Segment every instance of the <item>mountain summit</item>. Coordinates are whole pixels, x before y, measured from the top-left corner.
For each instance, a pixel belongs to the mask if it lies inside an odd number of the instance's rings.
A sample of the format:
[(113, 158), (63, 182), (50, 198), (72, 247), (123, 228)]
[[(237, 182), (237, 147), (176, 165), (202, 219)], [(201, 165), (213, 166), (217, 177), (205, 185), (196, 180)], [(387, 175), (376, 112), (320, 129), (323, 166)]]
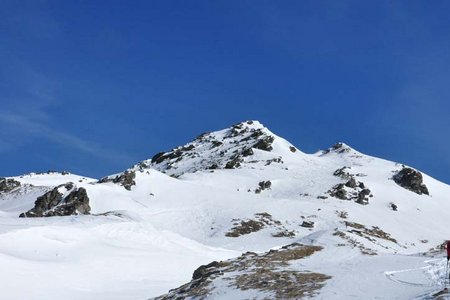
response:
[(292, 144), (274, 134), (265, 127), (259, 121), (246, 121), (235, 125), (230, 128), (214, 132), (202, 134), (191, 142), (183, 146), (178, 147), (167, 152), (161, 152), (157, 154), (150, 160), (141, 162), (138, 167), (143, 167), (152, 168), (173, 176), (179, 176), (185, 173), (194, 173), (198, 171), (221, 169), (233, 169), (277, 158), (281, 156), (289, 156), (293, 153), (301, 153)]

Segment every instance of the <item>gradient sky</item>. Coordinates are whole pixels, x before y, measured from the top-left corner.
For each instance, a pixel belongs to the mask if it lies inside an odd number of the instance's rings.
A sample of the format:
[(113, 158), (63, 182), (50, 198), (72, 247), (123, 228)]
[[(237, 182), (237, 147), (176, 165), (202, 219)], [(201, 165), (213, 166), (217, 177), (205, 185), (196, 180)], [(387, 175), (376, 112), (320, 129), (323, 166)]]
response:
[(285, 138), (305, 152), (311, 153), (341, 141), (364, 153), (411, 165), (442, 181), (450, 183), (450, 22), (448, 1), (176, 1), (43, 1), (1, 0), (0, 5), (0, 176), (16, 175), (33, 171), (60, 170), (96, 177), (118, 172), (162, 150), (167, 150), (190, 141), (202, 132), (218, 130), (247, 119), (259, 120), (275, 133)]

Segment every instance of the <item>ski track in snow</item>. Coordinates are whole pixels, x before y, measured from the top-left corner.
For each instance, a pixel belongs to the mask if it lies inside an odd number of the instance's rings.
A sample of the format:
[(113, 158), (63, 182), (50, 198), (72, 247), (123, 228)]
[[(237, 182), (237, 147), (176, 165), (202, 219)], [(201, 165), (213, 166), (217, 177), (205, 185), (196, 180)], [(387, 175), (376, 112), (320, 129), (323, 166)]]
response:
[[(403, 285), (428, 288), (414, 299), (420, 300), (443, 299), (450, 299), (450, 295), (446, 294), (437, 296), (435, 295), (449, 285), (449, 280), (445, 277), (448, 273), (446, 259), (430, 259), (423, 262), (427, 265), (423, 267), (391, 271), (386, 271), (385, 276), (390, 280)], [(407, 279), (409, 277), (415, 278), (423, 276), (424, 282), (416, 282)], [(401, 277), (407, 277), (404, 279)]]

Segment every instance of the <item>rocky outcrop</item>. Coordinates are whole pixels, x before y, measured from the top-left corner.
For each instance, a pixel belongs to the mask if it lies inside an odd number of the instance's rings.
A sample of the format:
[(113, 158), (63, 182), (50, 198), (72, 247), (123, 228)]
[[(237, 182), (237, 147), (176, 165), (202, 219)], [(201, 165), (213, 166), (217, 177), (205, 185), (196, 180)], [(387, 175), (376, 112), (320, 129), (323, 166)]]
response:
[(205, 279), (213, 275), (213, 274), (217, 274), (218, 270), (218, 269), (221, 265), (219, 262), (215, 261), (214, 261), (210, 263), (209, 264), (200, 266), (200, 267), (195, 270), (192, 276), (192, 280), (198, 280)]
[(353, 149), (351, 148), (347, 145), (341, 142), (339, 142), (337, 143), (328, 149), (323, 151), (322, 150), (322, 155), (325, 155), (331, 153), (343, 154), (344, 153), (350, 153)]
[[(241, 292), (251, 290), (264, 293), (265, 299), (301, 299), (307, 297), (313, 297), (325, 284), (331, 277), (323, 274), (311, 272), (301, 268), (301, 264), (296, 264), (295, 268), (290, 267), (291, 263), (309, 256), (322, 249), (318, 246), (308, 246), (295, 243), (276, 250), (271, 250), (262, 254), (257, 254), (253, 252), (247, 252), (234, 259), (219, 262), (215, 261), (207, 265), (200, 266), (194, 273), (192, 281), (178, 288), (171, 290), (168, 294), (155, 298), (160, 300), (167, 299), (183, 299), (187, 298), (200, 299), (208, 299), (214, 292), (225, 292), (214, 290), (224, 284), (232, 289), (233, 297), (244, 298), (237, 294)], [(224, 299), (228, 296), (231, 300), (232, 295), (222, 295)], [(223, 284), (215, 285), (219, 282)]]
[(76, 188), (73, 183), (68, 183), (59, 186), (37, 198), (35, 205), (32, 209), (19, 215), (19, 217), (40, 217), (63, 216), (86, 214), (90, 213), (89, 199), (86, 190), (83, 188)]
[(271, 234), (274, 237), (295, 237), (295, 232), (285, 227), (279, 220), (273, 219), (272, 215), (266, 212), (261, 213), (257, 213), (254, 215), (254, 219), (244, 219), (246, 220), (234, 219), (232, 221), (234, 226), (227, 232), (226, 231), (225, 236), (234, 238), (253, 233), (261, 230), (265, 228), (269, 228), (276, 231)]
[(268, 181), (262, 181), (258, 183), (259, 187), (255, 189), (255, 193), (260, 194), (258, 193), (262, 193), (260, 192), (267, 189), (270, 189), (272, 184), (271, 181), (267, 180)]
[(369, 197), (373, 197), (371, 191), (366, 187), (364, 183), (356, 180), (355, 176), (359, 175), (354, 175), (349, 172), (350, 167), (344, 167), (337, 170), (332, 174), (345, 180), (345, 183), (340, 183), (336, 185), (328, 191), (328, 194), (333, 197), (343, 200), (353, 200), (359, 204), (365, 205), (369, 203)]
[(423, 177), (420, 172), (408, 167), (404, 167), (393, 176), (393, 180), (399, 185), (404, 188), (416, 193), (420, 195), (424, 194), (429, 196), (429, 191), (427, 187), (423, 182)]
[(13, 179), (4, 178), (0, 178), (0, 193), (7, 193), (21, 186), (20, 182), (17, 181)]
[(130, 171), (128, 170), (112, 178), (110, 177), (106, 177), (99, 180), (99, 183), (111, 182), (122, 185), (125, 189), (129, 190), (136, 184), (134, 178), (135, 180), (136, 175), (134, 171)]

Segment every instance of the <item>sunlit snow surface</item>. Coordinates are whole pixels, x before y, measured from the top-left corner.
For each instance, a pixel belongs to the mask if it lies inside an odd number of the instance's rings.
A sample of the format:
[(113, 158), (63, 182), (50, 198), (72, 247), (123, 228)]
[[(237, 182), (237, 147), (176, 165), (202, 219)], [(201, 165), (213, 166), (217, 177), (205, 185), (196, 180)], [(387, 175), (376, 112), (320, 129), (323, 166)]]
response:
[[(342, 153), (337, 152), (309, 154), (290, 150), (291, 144), (275, 135), (274, 148), (271, 152), (256, 150), (236, 169), (201, 170), (204, 160), (180, 161), (177, 180), (150, 167), (136, 171), (136, 185), (129, 191), (119, 185), (110, 182), (99, 184), (96, 180), (70, 174), (34, 174), (13, 178), (23, 183), (21, 188), (0, 196), (0, 299), (146, 299), (160, 295), (190, 280), (193, 271), (200, 265), (237, 256), (246, 251), (261, 252), (295, 242), (324, 246), (324, 250), (293, 264), (291, 268), (305, 269), (333, 276), (318, 294), (317, 299), (430, 299), (431, 295), (445, 287), (446, 260), (443, 253), (422, 255), (450, 237), (450, 198), (450, 187), (424, 174), (424, 182), (430, 191), (430, 196), (418, 195), (399, 186), (391, 179), (394, 172), (401, 169), (401, 165), (361, 154), (353, 149)], [(87, 189), (92, 215), (42, 218), (18, 218), (19, 214), (32, 208), (37, 197), (59, 185), (70, 181)], [(374, 194), (367, 206), (330, 197), (326, 192), (343, 180), (332, 173), (345, 165)], [(268, 226), (260, 231), (234, 238), (224, 236), (233, 226), (233, 219), (250, 219), (263, 212), (271, 214), (286, 230), (295, 232), (295, 238), (271, 236), (279, 229)], [(396, 239), (397, 243), (381, 239), (368, 240), (355, 234), (351, 237), (365, 247), (379, 253), (374, 256), (365, 255), (332, 233), (348, 230), (343, 221), (360, 223), (369, 228), (375, 225)], [(241, 293), (224, 285), (216, 289), (210, 298), (225, 299), (242, 299), (259, 295), (257, 291)], [(271, 180), (271, 188), (255, 194), (258, 182)], [(314, 229), (308, 229), (300, 226), (304, 220), (314, 221)], [(267, 165), (267, 161), (279, 157), (282, 162)], [(347, 219), (340, 218), (337, 212), (347, 211)], [(398, 206), (398, 212), (390, 208), (391, 202)], [(226, 133), (220, 130), (216, 136)], [(324, 200), (317, 196), (328, 196)]]

